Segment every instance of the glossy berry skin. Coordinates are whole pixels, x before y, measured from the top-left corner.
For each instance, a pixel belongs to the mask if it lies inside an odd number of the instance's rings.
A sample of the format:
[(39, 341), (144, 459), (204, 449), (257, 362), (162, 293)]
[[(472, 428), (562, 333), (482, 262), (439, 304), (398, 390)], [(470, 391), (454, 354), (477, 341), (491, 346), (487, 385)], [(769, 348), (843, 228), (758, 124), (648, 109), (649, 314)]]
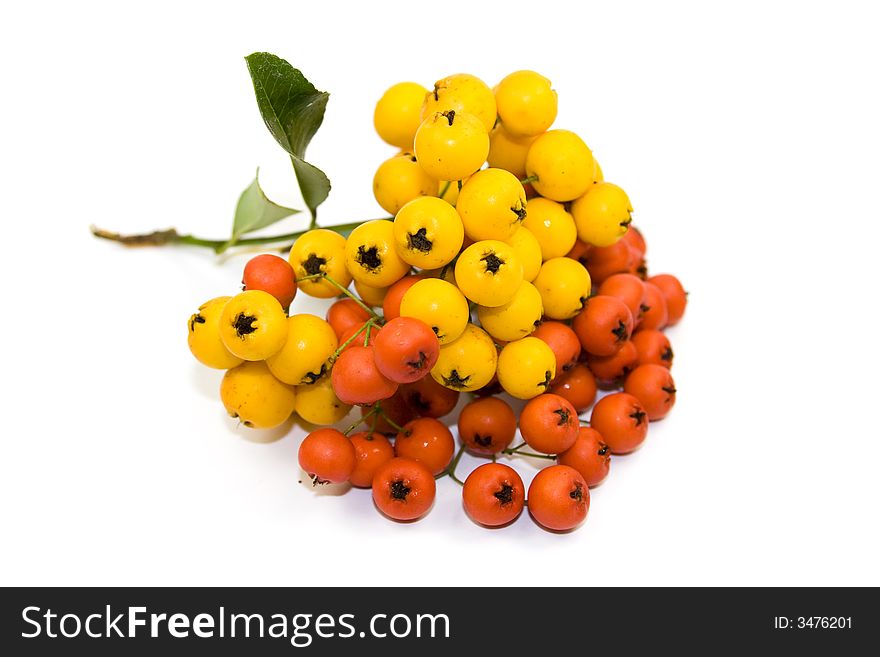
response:
[(394, 447), (395, 453), (398, 457), (410, 458), (423, 464), (436, 476), (445, 470), (452, 459), (455, 449), (455, 441), (447, 426), (435, 418), (423, 417), (411, 421), (404, 426), (403, 430), (397, 434)]
[(267, 366), (279, 380), (292, 385), (313, 384), (324, 375), (329, 367), (329, 361), (338, 346), (336, 335), (329, 323), (319, 317), (306, 313), (291, 316), (287, 319), (288, 337), (283, 347), (276, 353), (266, 359)]
[(667, 325), (670, 326), (677, 324), (684, 314), (688, 299), (687, 294), (681, 283), (676, 277), (669, 274), (659, 274), (649, 278), (648, 282), (653, 284), (659, 288), (667, 301), (668, 321)]
[(349, 329), (353, 327), (360, 327), (370, 319), (368, 312), (352, 299), (348, 298), (344, 298), (338, 300), (331, 305), (326, 314), (325, 319), (331, 326), (338, 339)]
[(645, 364), (636, 368), (628, 375), (624, 384), (624, 392), (636, 397), (641, 403), (651, 421), (659, 420), (665, 417), (672, 408), (675, 402), (676, 392), (675, 384), (669, 370), (661, 365), (651, 364)]
[(319, 279), (299, 280), (308, 276), (319, 274), (326, 274), (342, 285), (347, 287), (352, 281), (345, 264), (345, 252), (346, 238), (334, 231), (326, 229), (313, 229), (298, 237), (291, 248), (288, 260), (296, 275), (298, 288), (310, 296), (320, 298), (332, 298), (339, 295), (339, 290), (326, 280)]
[(474, 241), (485, 240), (507, 240), (519, 227), (526, 215), (526, 196), (522, 185), (514, 175), (503, 169), (489, 168), (474, 173), (463, 186), (459, 193), (456, 208), (463, 224), (465, 234)]
[(387, 212), (393, 216), (407, 203), (417, 198), (425, 196), (435, 196), (437, 192), (437, 182), (419, 164), (415, 156), (410, 152), (405, 152), (394, 156), (381, 164), (374, 175), (373, 184), (373, 193), (378, 204)]
[(532, 184), (537, 192), (542, 196), (558, 202), (572, 201), (583, 195), (593, 183), (594, 163), (592, 153), (580, 137), (571, 131), (563, 130), (550, 130), (538, 137), (531, 145), (526, 160), (526, 172), (529, 177), (538, 177)]
[(464, 509), (474, 522), (489, 527), (499, 527), (510, 523), (521, 514), (525, 501), (525, 489), (521, 478), (517, 472), (509, 466), (498, 463), (487, 463), (476, 468), (465, 480), (462, 492)]
[(442, 267), (453, 260), (461, 248), (464, 237), (464, 229), (459, 212), (446, 201), (433, 197), (420, 197), (409, 202), (400, 209), (393, 221), (394, 242), (397, 253), (404, 262), (422, 269), (434, 269)]
[(668, 305), (665, 296), (657, 286), (649, 282), (644, 282), (645, 296), (641, 316), (639, 323), (639, 329), (661, 329), (665, 328), (668, 322)]
[(287, 260), (272, 254), (263, 254), (250, 259), (244, 269), (242, 282), (244, 290), (263, 290), (276, 298), (284, 309), (288, 308), (296, 295), (297, 287), (293, 269)]
[(534, 235), (526, 228), (521, 226), (505, 242), (512, 247), (523, 268), (523, 279), (527, 282), (533, 282), (539, 274), (542, 263), (541, 247)]
[(573, 529), (583, 522), (589, 510), (590, 494), (587, 483), (578, 471), (566, 465), (552, 465), (538, 472), (528, 489), (528, 509), (534, 520), (544, 528), (555, 531), (565, 531)]
[(518, 399), (531, 399), (545, 392), (556, 375), (556, 365), (554, 353), (546, 343), (534, 337), (528, 337), (505, 344), (498, 357), (497, 370), (498, 380), (505, 392)]
[(587, 245), (580, 241), (576, 242), (576, 249), (580, 244), (583, 248), (576, 258), (587, 268), (595, 285), (600, 285), (610, 276), (620, 273), (631, 273), (638, 267), (639, 257), (623, 239), (608, 247), (596, 247)]
[(646, 305), (646, 298), (645, 283), (635, 275), (628, 273), (621, 273), (610, 276), (598, 288), (598, 295), (614, 296), (624, 301), (631, 313), (635, 324), (638, 325)]
[(381, 465), (374, 474), (372, 485), (373, 500), (379, 510), (391, 519), (402, 521), (408, 521), (420, 518), (430, 510), (436, 495), (436, 486), (433, 474), (424, 464), (405, 458), (396, 457)]
[(427, 89), (421, 85), (413, 82), (400, 82), (387, 89), (376, 105), (373, 117), (374, 127), (382, 140), (391, 145), (406, 150), (411, 150), (415, 133), (421, 122), (421, 109)]
[(651, 363), (660, 365), (671, 370), (674, 354), (669, 340), (660, 330), (642, 328), (634, 333), (631, 340), (637, 351), (637, 363), (641, 365)]
[(619, 186), (606, 182), (601, 182), (590, 186), (583, 195), (572, 203), (571, 212), (576, 224), (579, 239), (588, 244), (601, 247), (610, 246), (622, 238), (631, 222), (632, 206), (626, 193)]
[(376, 471), (383, 465), (394, 458), (394, 449), (388, 439), (380, 433), (372, 433), (365, 431), (350, 435), (350, 440), (355, 450), (356, 464), (349, 477), (349, 481), (353, 486), (361, 488), (370, 488)]
[(462, 408), (458, 421), (459, 438), (469, 451), (479, 454), (488, 455), (499, 453), (510, 445), (514, 438), (517, 427), (517, 418), (509, 404), (502, 399), (490, 396), (477, 399), (470, 402)]
[(389, 379), (398, 383), (410, 383), (426, 376), (436, 363), (439, 356), (440, 345), (438, 339), (429, 326), (417, 319), (408, 317), (399, 317), (386, 323), (376, 336), (373, 347), (375, 364), (381, 373)]
[(529, 229), (535, 236), (540, 244), (543, 261), (567, 255), (574, 246), (577, 238), (577, 232), (573, 218), (562, 204), (548, 199), (539, 197), (529, 201), (527, 215), (523, 222), (523, 226)]
[(523, 70), (509, 74), (498, 84), (495, 93), (498, 114), (502, 124), (512, 135), (523, 136), (532, 136), (539, 135), (549, 129), (556, 117), (558, 106), (557, 94), (552, 88), (550, 80), (533, 71)]
[(603, 440), (600, 433), (589, 427), (581, 427), (575, 442), (569, 449), (557, 456), (557, 463), (571, 467), (579, 472), (590, 488), (597, 486), (603, 482), (609, 473), (611, 456), (610, 450)]
[(469, 246), (460, 254), (455, 267), (455, 276), (459, 289), (468, 299), (482, 306), (495, 307), (508, 303), (512, 299), (523, 280), (523, 272), (522, 265), (511, 246), (498, 240), (482, 240)]
[(538, 451), (549, 454), (558, 454), (570, 448), (574, 443), (578, 435), (579, 421), (576, 410), (567, 400), (557, 395), (549, 393), (537, 397), (529, 401), (520, 413), (519, 426), (523, 438), (529, 446)]
[(526, 177), (525, 163), (529, 148), (536, 137), (518, 137), (511, 135), (500, 123), (490, 131), (490, 149), (487, 159), (490, 167), (503, 169), (510, 172), (519, 180)]
[(577, 335), (585, 351), (596, 356), (609, 356), (613, 354), (630, 338), (633, 328), (633, 322), (632, 315), (625, 303), (616, 297), (599, 295), (589, 299), (584, 308), (575, 318), (572, 324), (573, 329)]
[(581, 350), (581, 346), (576, 333), (566, 324), (556, 321), (545, 321), (534, 330), (531, 335), (543, 341), (550, 347), (554, 354), (556, 363), (556, 372), (557, 378), (572, 368), (577, 362)]
[(649, 420), (647, 413), (639, 400), (635, 397), (629, 394), (621, 392), (611, 394), (601, 399), (593, 409), (590, 420), (590, 426), (600, 433), (613, 454), (627, 454), (638, 448), (644, 441), (647, 434)]
[(356, 458), (355, 449), (350, 440), (338, 430), (331, 428), (322, 428), (309, 433), (302, 442), (299, 449), (299, 465), (312, 479), (314, 484), (331, 483), (342, 483), (347, 481), (356, 464)]
[(336, 361), (332, 369), (331, 378), (333, 388), (338, 398), (345, 403), (363, 405), (371, 404), (390, 397), (395, 394), (399, 385), (381, 374), (376, 366), (374, 358), (374, 352), (373, 347), (355, 346), (342, 353)]
[(346, 242), (345, 254), (347, 267), (353, 279), (358, 283), (375, 288), (389, 287), (409, 272), (410, 266), (400, 258), (395, 248), (394, 229), (392, 222), (385, 220), (374, 220), (363, 223), (353, 230)]
[(295, 411), (302, 420), (317, 425), (330, 425), (340, 421), (350, 412), (351, 406), (340, 401), (333, 390), (329, 374), (325, 375), (313, 383), (295, 386), (296, 392)]
[(476, 116), (468, 113), (450, 110), (435, 113), (426, 117), (416, 133), (414, 145), (416, 158), (424, 171), (435, 180), (444, 180), (457, 181), (468, 177), (480, 168), (488, 155), (489, 147), (488, 131)]
[(551, 383), (550, 392), (560, 396), (569, 401), (578, 413), (582, 412), (592, 405), (597, 395), (597, 383), (595, 377), (586, 365), (582, 363), (578, 363), (569, 370), (558, 377)]
[(446, 415), (454, 409), (460, 396), (459, 392), (448, 388), (435, 381), (433, 377), (428, 376), (409, 384), (402, 385), (399, 392), (405, 400), (408, 406), (420, 416), (438, 418)]

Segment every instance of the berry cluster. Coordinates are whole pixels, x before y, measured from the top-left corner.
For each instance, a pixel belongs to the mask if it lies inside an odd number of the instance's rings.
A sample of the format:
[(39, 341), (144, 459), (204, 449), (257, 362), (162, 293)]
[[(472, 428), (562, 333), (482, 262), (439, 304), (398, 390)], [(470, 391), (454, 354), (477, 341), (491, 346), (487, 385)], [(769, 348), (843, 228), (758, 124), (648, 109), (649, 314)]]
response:
[[(525, 506), (540, 526), (567, 531), (584, 521), (592, 488), (607, 477), (611, 454), (631, 453), (644, 442), (650, 422), (663, 418), (674, 404), (676, 391), (671, 375), (672, 349), (662, 330), (681, 319), (688, 298), (677, 278), (664, 274), (648, 278), (643, 235), (632, 225), (630, 199), (620, 187), (606, 181), (590, 149), (576, 133), (550, 128), (556, 118), (557, 96), (546, 78), (527, 70), (506, 76), (493, 90), (475, 76), (459, 74), (439, 80), (431, 91), (411, 82), (394, 85), (378, 101), (373, 120), (380, 138), (403, 150), (380, 165), (372, 183), (376, 200), (393, 218), (360, 223), (347, 237), (329, 228), (308, 230), (293, 244), (287, 261), (275, 255), (259, 255), (245, 266), (242, 293), (207, 301), (189, 321), (189, 345), (196, 358), (209, 367), (225, 369), (220, 395), (229, 414), (251, 428), (282, 425), (294, 412), (307, 423), (324, 426), (309, 433), (299, 448), (299, 464), (315, 484), (348, 482), (356, 488), (371, 488), (376, 506), (391, 519), (414, 520), (430, 511), (439, 477), (448, 476), (463, 486), (463, 507), (474, 521), (491, 527), (516, 520)], [(517, 470), (496, 461), (499, 456), (523, 455), (553, 462), (536, 474), (527, 490)], [(324, 318), (288, 312), (297, 290), (317, 298), (337, 298)], [(464, 451), (491, 459), (461, 480), (455, 472)], [(472, 396), (457, 415), (459, 446), (442, 418), (456, 409), (461, 392)], [(333, 429), (356, 405), (360, 414), (346, 430)], [(599, 388), (610, 391), (594, 405)], [(593, 405), (589, 421), (578, 418)], [(524, 442), (512, 447), (518, 429)]]

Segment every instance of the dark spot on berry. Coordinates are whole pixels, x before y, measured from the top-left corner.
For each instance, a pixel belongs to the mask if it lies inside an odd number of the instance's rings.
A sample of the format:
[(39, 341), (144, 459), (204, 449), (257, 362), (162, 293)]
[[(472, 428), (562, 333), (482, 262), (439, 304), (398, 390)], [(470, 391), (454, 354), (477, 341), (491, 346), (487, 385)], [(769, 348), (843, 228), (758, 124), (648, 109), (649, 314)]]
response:
[(402, 480), (398, 480), (391, 483), (390, 488), (391, 495), (393, 499), (398, 500), (405, 501), (408, 495), (411, 491), (410, 487), (406, 486)]
[(506, 483), (503, 483), (501, 489), (492, 494), (499, 500), (502, 506), (512, 503), (513, 499), (513, 487)]
[(583, 502), (584, 498), (583, 488), (579, 482), (575, 482), (574, 489), (569, 493), (570, 497), (580, 503)]
[(205, 319), (200, 313), (192, 316), (190, 322), (190, 331), (193, 332), (195, 327), (196, 323), (202, 324), (207, 323)]
[(488, 273), (496, 274), (504, 263), (505, 262), (493, 252), (483, 256), (480, 260), (486, 263), (485, 268)]
[(315, 383), (319, 380), (326, 374), (327, 370), (327, 363), (324, 363), (318, 372), (308, 372), (304, 375), (301, 383), (305, 385), (310, 385)]
[(409, 405), (421, 415), (423, 415), (431, 409), (431, 405), (429, 401), (425, 399), (419, 391), (414, 391), (409, 396), (407, 401)]
[(667, 347), (660, 356), (660, 359), (666, 361), (672, 361), (674, 355), (671, 347)]
[(409, 361), (405, 364), (414, 370), (418, 371), (423, 370), (425, 366), (427, 361), (428, 355), (421, 351), (419, 353), (419, 361)]
[(436, 86), (435, 84), (433, 91), (434, 100), (439, 102), (439, 96), (438, 92), (441, 87)]
[[(450, 126), (452, 126), (454, 121), (455, 115), (455, 111), (453, 110), (449, 110), (441, 114), (447, 119), (449, 127)], [(436, 91), (435, 94), (436, 96)]]
[(253, 428), (253, 423), (249, 421), (246, 420), (241, 423), (246, 427), (251, 428)]
[(629, 416), (629, 417), (635, 420), (636, 426), (639, 426), (644, 420), (646, 416), (646, 412), (637, 407)]
[(476, 433), (473, 439), (474, 443), (483, 447), (487, 447), (491, 445), (493, 440), (492, 436), (482, 436), (478, 433)]
[(571, 211), (572, 205), (572, 201), (568, 201), (563, 203), (563, 207), (566, 212), (570, 213)]
[(636, 270), (636, 275), (644, 281), (647, 277), (648, 270), (647, 265), (644, 259), (642, 259), (639, 264)]
[(407, 235), (408, 246), (410, 249), (417, 250), (423, 253), (431, 253), (433, 242), (426, 237), (426, 228), (421, 226), (415, 234), (411, 233)]
[(668, 396), (666, 401), (671, 401), (671, 397), (675, 395), (677, 391), (676, 391), (675, 387), (671, 386), (667, 386), (660, 388), (665, 392), (666, 392)]
[(545, 376), (544, 380), (538, 383), (538, 387), (542, 387), (546, 390), (550, 385), (551, 380), (552, 376), (551, 372), (549, 370), (545, 372)]
[(461, 192), (463, 186), (463, 182), (460, 180), (458, 180), (457, 183), (458, 191)]
[(609, 453), (609, 449), (607, 445), (603, 443), (599, 443), (598, 455), (601, 456), (605, 456)]
[(462, 378), (455, 368), (450, 373), (448, 377), (444, 376), (442, 377), (445, 385), (452, 388), (458, 389), (467, 387), (468, 382), (471, 377), (470, 374)]
[(515, 222), (519, 223), (523, 222), (527, 215), (526, 209), (520, 201), (516, 206), (511, 208), (511, 210), (516, 216)]
[(326, 258), (321, 257), (312, 252), (302, 264), (302, 266), (308, 275), (316, 275), (322, 272), (323, 267), (325, 266), (327, 262)]
[(640, 315), (641, 315), (650, 311), (652, 307), (645, 305), (647, 304), (640, 304), (639, 311), (640, 309)]
[(568, 409), (561, 407), (552, 411), (560, 417), (557, 422), (557, 426), (563, 426), (570, 423), (571, 415)]
[(624, 227), (628, 227), (632, 222), (632, 218), (631, 215), (624, 220), (619, 223), (620, 226), (626, 228)]
[(326, 480), (321, 480), (318, 476), (314, 474), (310, 474), (310, 479), (311, 477), (313, 488), (314, 486), (323, 485), (330, 483)]
[(622, 342), (626, 341), (629, 336), (627, 330), (626, 323), (619, 319), (618, 326), (610, 331), (617, 337), (617, 341)]
[(379, 268), (382, 264), (381, 258), (379, 257), (378, 250), (376, 246), (365, 247), (364, 245), (359, 245), (356, 257), (356, 262), (367, 269), (373, 271)]
[(579, 301), (580, 307), (579, 305), (578, 311), (582, 310), (584, 307), (589, 298), (589, 296), (581, 296), (583, 297), (579, 297)]
[(239, 313), (233, 323), (236, 332), (239, 337), (250, 334), (256, 331), (258, 328), (253, 325), (257, 320), (256, 316), (246, 315), (243, 313)]

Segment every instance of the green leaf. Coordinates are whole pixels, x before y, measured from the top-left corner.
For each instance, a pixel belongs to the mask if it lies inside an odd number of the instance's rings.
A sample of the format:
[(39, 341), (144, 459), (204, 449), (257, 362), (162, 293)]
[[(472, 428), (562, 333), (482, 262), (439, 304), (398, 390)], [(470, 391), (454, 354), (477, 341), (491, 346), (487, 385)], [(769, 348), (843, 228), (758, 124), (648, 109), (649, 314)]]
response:
[(300, 212), (300, 210), (280, 206), (267, 198), (259, 183), (259, 169), (254, 180), (244, 191), (240, 197), (236, 208), (231, 239), (223, 248), (227, 248), (235, 244), (242, 236), (273, 224), (286, 217)]
[(318, 90), (295, 68), (286, 61), (269, 53), (254, 53), (245, 58), (253, 83), (258, 106), (265, 124), (278, 143), (290, 155), (303, 198), (314, 218), (318, 206), (327, 198), (330, 190), (330, 181), (322, 171), (304, 160), (307, 146), (322, 123), (329, 94)]

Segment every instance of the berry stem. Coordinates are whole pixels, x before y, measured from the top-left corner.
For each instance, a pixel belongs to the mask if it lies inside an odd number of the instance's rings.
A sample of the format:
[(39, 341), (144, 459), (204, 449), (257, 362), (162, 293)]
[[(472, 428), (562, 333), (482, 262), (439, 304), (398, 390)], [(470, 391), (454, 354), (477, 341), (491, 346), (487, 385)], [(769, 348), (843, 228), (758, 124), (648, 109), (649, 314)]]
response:
[(367, 331), (367, 335), (369, 335), (369, 328), (373, 325), (373, 321), (371, 318), (361, 326), (356, 332), (337, 348), (329, 360), (332, 365), (339, 357), (344, 349), (357, 339), (359, 335), (365, 331)]
[(579, 420), (580, 424), (586, 426), (590, 426), (590, 421), (585, 419), (579, 418)]
[(454, 458), (443, 472), (435, 476), (435, 480), (447, 475), (454, 481), (460, 485), (464, 486), (464, 482), (459, 479), (455, 474), (456, 469), (465, 450), (465, 445), (461, 444)]
[(381, 407), (381, 405), (378, 401), (373, 408), (377, 410), (378, 414), (385, 420), (385, 422), (399, 433), (402, 432), (406, 432), (407, 430), (391, 419), (384, 411)]
[(439, 198), (443, 199), (448, 191), (451, 185), (451, 181), (446, 181), (438, 196)]
[(505, 448), (502, 452), (509, 455), (517, 455), (536, 458), (555, 460), (556, 455), (540, 454), (522, 451), (520, 450), (528, 444), (524, 442), (513, 448)]
[(377, 313), (363, 302), (360, 298), (327, 274), (323, 273), (319, 275), (332, 285), (336, 287), (339, 291), (347, 296), (358, 304), (363, 309), (368, 312), (372, 319), (377, 322), (381, 321), (381, 319)]
[(520, 180), (520, 183), (524, 185), (527, 184), (533, 183), (538, 181), (539, 179), (537, 175), (530, 175), (532, 176), (528, 176), (525, 178)]
[(374, 405), (370, 410), (347, 428), (343, 433), (345, 436), (349, 436), (350, 433), (359, 426), (372, 416), (376, 415), (379, 410), (378, 405)]

